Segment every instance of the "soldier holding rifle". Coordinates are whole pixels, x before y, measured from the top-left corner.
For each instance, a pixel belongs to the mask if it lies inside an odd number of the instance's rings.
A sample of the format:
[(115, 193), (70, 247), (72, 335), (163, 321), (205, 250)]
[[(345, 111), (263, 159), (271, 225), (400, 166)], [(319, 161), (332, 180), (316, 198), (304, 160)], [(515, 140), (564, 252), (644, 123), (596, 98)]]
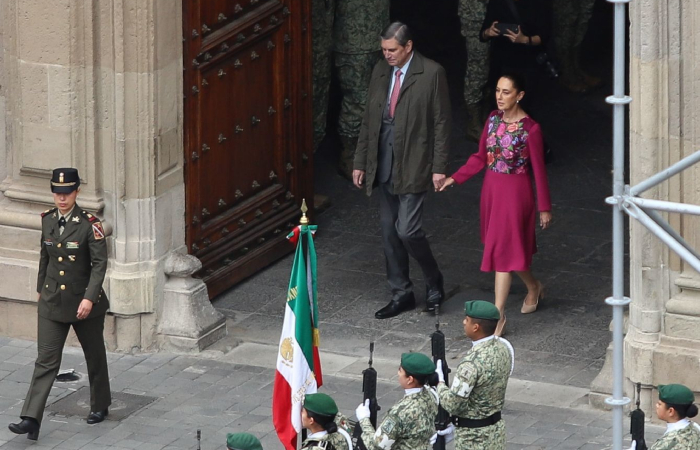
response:
[(501, 411), (504, 404), (508, 379), (513, 370), (514, 358), (513, 350), (509, 342), (494, 335), (500, 314), (497, 308), (489, 302), (476, 300), (465, 303), (465, 318), (463, 322), (466, 335), (472, 340), (473, 346), (457, 367), (452, 386), (448, 388), (442, 369), (442, 361), (438, 361), (436, 371), (439, 377), (438, 392), (441, 406), (453, 416), (453, 422), (456, 427), (454, 439), (456, 450), (506, 450), (505, 424), (501, 417)]
[(437, 381), (435, 374), (435, 365), (429, 357), (421, 353), (403, 353), (398, 373), (399, 385), (405, 390), (405, 396), (389, 410), (382, 423), (375, 429), (370, 420), (370, 404), (369, 399), (358, 406), (356, 412), (358, 423), (362, 430), (362, 441), (368, 450), (424, 450), (428, 447), (430, 439), (435, 430), (434, 423), (435, 417), (438, 411), (438, 401), (436, 393), (428, 385), (435, 385)]

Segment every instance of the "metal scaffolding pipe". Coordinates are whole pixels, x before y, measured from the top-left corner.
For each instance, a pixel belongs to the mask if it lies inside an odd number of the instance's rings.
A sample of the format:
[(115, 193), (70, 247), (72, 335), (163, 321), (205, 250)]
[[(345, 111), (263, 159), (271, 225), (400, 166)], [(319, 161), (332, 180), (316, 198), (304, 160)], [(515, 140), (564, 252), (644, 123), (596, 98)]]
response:
[(669, 167), (630, 188), (630, 194), (636, 196), (659, 184), (698, 162), (700, 162), (700, 149), (692, 154), (686, 157)]
[(696, 205), (650, 199), (646, 199), (637, 197), (628, 197), (626, 200), (642, 208), (647, 209), (671, 212), (696, 215), (700, 215), (700, 206)]
[[(630, 400), (623, 396), (624, 369), (623, 364), (623, 337), (624, 306), (627, 302), (624, 296), (624, 212), (620, 203), (613, 210), (613, 260), (612, 265), (613, 287), (613, 295), (609, 302), (613, 309), (612, 331), (613, 337), (613, 380), (612, 397), (605, 400), (613, 408), (613, 450), (623, 450), (623, 408)], [(614, 82), (613, 95), (606, 100), (613, 105), (613, 196), (620, 200), (624, 194), (624, 154), (625, 106), (632, 100), (624, 95), (625, 81), (625, 49), (626, 3), (630, 0), (607, 0), (614, 3)]]
[(700, 260), (700, 253), (699, 253), (689, 245), (679, 233), (669, 225), (657, 211), (642, 208), (643, 211), (656, 223), (666, 232), (682, 245), (697, 258)]

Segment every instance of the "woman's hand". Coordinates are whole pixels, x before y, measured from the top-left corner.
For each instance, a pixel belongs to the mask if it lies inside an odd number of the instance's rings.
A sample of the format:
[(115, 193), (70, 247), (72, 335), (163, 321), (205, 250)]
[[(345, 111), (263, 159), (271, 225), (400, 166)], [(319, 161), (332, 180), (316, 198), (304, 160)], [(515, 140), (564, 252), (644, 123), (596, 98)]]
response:
[(447, 187), (452, 186), (455, 182), (453, 178), (452, 177), (448, 177), (446, 178), (445, 178), (442, 184), (438, 190), (436, 191), (444, 191)]
[(520, 26), (518, 26), (517, 31), (519, 32), (515, 33), (510, 29), (506, 31), (505, 36), (506, 37), (511, 40), (511, 42), (518, 44), (527, 44), (531, 41), (527, 36), (523, 34)]
[(500, 32), (496, 26), (496, 25), (499, 21), (494, 21), (491, 26), (483, 32), (485, 38), (491, 38), (496, 37), (500, 35)]
[(552, 215), (551, 211), (543, 211), (541, 212), (540, 213), (540, 225), (542, 229), (546, 229), (550, 226), (552, 219)]
[(80, 320), (84, 319), (88, 317), (91, 311), (93, 304), (89, 299), (83, 299), (80, 304), (77, 313), (77, 318)]

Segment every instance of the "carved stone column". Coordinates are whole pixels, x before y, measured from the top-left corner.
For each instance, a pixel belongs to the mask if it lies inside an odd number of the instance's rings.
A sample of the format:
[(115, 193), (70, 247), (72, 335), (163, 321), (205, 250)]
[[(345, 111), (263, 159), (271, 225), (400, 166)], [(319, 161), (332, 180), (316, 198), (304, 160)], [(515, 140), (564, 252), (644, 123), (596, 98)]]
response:
[[(697, 113), (697, 104), (700, 99), (700, 86), (697, 82), (697, 74), (700, 67), (697, 50), (700, 39), (692, 30), (698, 30), (700, 7), (695, 0), (636, 0), (630, 4), (631, 31), (630, 36), (630, 88), (633, 101), (630, 107), (630, 160), (631, 184), (635, 184), (700, 149), (700, 118)], [(645, 228), (630, 219), (631, 231), (631, 300), (628, 329), (625, 341), (625, 356), (626, 394), (632, 397), (634, 383), (642, 383), (642, 408), (652, 417), (658, 384), (683, 383), (700, 393), (700, 339), (700, 277)], [(700, 204), (700, 181), (697, 176), (700, 168), (692, 168), (642, 195), (648, 198), (696, 204)], [(700, 248), (699, 223), (696, 217), (664, 214), (671, 224), (695, 249)]]
[(157, 327), (165, 282), (165, 258), (172, 250), (185, 249), (182, 138), (182, 6), (180, 0), (115, 0), (102, 2), (79, 0), (6, 0), (0, 4), (2, 59), (0, 114), (5, 124), (0, 156), (0, 267), (0, 334), (28, 337), (35, 335), (36, 280), (39, 244), (40, 212), (53, 205), (48, 181), (52, 167), (75, 165), (83, 176), (79, 204), (102, 217), (108, 236), (110, 261), (105, 287), (112, 304), (105, 331), (109, 348), (123, 351), (155, 349), (158, 345)]

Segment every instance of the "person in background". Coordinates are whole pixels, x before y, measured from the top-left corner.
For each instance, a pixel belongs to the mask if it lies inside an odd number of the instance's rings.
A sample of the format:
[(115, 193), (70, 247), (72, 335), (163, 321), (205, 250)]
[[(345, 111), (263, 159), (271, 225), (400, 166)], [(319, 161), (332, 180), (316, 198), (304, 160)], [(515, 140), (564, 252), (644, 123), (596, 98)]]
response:
[[(499, 79), (496, 91), (498, 110), (492, 112), (484, 127), (478, 150), (459, 170), (445, 180), (441, 192), (455, 183), (463, 183), (486, 167), (480, 202), (481, 238), (484, 248), (481, 270), (485, 272), (495, 271), (495, 304), (501, 315), (495, 335), (502, 336), (506, 322), (505, 307), (512, 280), (512, 272), (516, 273), (526, 285), (528, 293), (523, 302), (521, 313), (525, 314), (534, 312), (544, 295), (543, 285), (530, 272), (533, 254), (537, 251), (535, 232), (536, 211), (539, 210), (539, 224), (544, 229), (548, 228), (552, 220), (551, 203), (544, 161), (542, 133), (538, 124), (519, 106), (526, 93), (522, 79), (515, 75), (505, 75)], [(536, 204), (530, 174), (534, 174), (537, 192)]]

